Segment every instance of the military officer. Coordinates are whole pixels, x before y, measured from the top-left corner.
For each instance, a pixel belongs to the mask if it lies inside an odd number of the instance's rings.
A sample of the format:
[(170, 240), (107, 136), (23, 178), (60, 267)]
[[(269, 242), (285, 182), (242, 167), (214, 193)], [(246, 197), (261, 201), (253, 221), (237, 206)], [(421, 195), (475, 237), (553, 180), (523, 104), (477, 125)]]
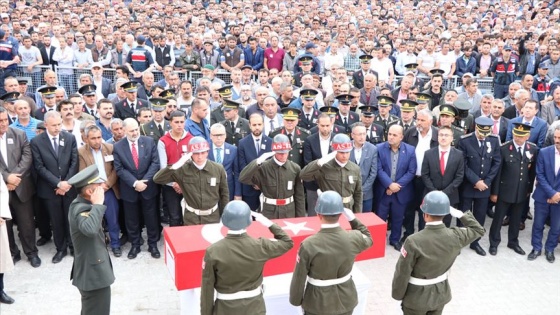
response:
[(420, 110), (428, 108), (429, 110), (429, 105), (431, 101), (431, 95), (424, 93), (416, 93), (416, 101), (418, 104), (416, 107), (416, 112), (420, 111)]
[[(231, 100), (233, 93), (232, 88), (233, 90), (233, 85), (226, 85), (217, 90), (219, 94), (222, 99), (222, 104), (214, 109), (211, 113), (211, 125), (225, 120), (225, 116), (223, 110), (223, 106), (227, 98)], [(245, 110), (243, 107), (239, 107), (238, 114), (241, 117), (245, 117)]]
[(153, 98), (149, 101), (151, 104), (153, 115), (153, 119), (149, 122), (145, 124), (141, 125), (140, 130), (141, 135), (150, 137), (154, 139), (156, 144), (164, 134), (171, 129), (169, 122), (165, 120), (165, 113), (166, 107), (168, 100), (161, 98)]
[[(291, 145), (287, 136), (283, 134), (278, 134), (273, 138), (272, 147), (272, 151), (265, 153), (247, 165), (241, 172), (238, 180), (244, 184), (260, 187), (261, 213), (266, 217), (270, 219), (301, 217), (306, 217), (304, 192), (300, 174), (301, 169), (298, 164), (289, 160), (288, 155), (291, 149)], [(272, 159), (266, 160), (271, 157)]]
[(375, 107), (370, 105), (365, 105), (358, 108), (361, 112), (360, 118), (362, 122), (366, 128), (366, 141), (371, 142), (369, 143), (376, 144), (381, 143), (385, 141), (385, 135), (384, 128), (380, 125), (374, 123), (375, 115), (374, 116)]
[[(228, 203), (224, 209), (222, 220), (223, 225), (229, 229), (226, 237), (208, 247), (205, 253), (202, 268), (201, 299), (201, 315), (244, 315), (249, 314), (262, 315), (266, 314), (262, 285), (264, 264), (270, 259), (281, 256), (293, 247), (293, 242), (287, 233), (280, 227), (259, 213), (252, 212), (246, 202), (235, 200)], [(247, 235), (246, 230), (252, 222), (251, 215), (258, 222), (269, 229), (276, 239), (260, 238), (256, 239)], [(214, 294), (216, 290), (216, 301)]]
[(464, 134), (472, 133), (474, 131), (474, 127), (475, 123), (473, 115), (468, 112), (472, 108), (472, 104), (466, 100), (457, 100), (452, 104), (457, 110), (458, 114), (455, 118), (455, 123), (454, 121), (455, 126), (459, 127), (464, 130)]
[(189, 141), (188, 148), (188, 154), (183, 155), (176, 163), (157, 172), (153, 179), (156, 184), (166, 184), (172, 182), (176, 182), (180, 187), (183, 194), (182, 206), (185, 225), (192, 225), (214, 223), (218, 223), (222, 212), (229, 199), (229, 194), (225, 170), (221, 164), (208, 160), (208, 152), (210, 147), (207, 141), (202, 137), (194, 137)]
[(41, 98), (45, 106), (38, 109), (34, 112), (34, 117), (39, 120), (44, 120), (44, 117), (47, 112), (50, 111), (56, 110), (56, 104), (55, 93), (58, 87), (54, 86), (47, 86), (36, 90), (41, 94)]
[[(500, 169), (501, 161), (499, 138), (491, 134), (491, 130), (493, 125), (493, 120), (487, 117), (481, 116), (476, 119), (476, 132), (461, 137), (457, 149), (462, 150), (465, 161), (465, 172), (463, 185), (461, 190), (462, 202), (462, 210), (465, 211), (472, 209), (475, 217), (480, 224), (484, 225), (492, 183)], [(477, 239), (469, 247), (483, 257), (486, 253), (479, 244)]]
[(317, 107), (315, 100), (319, 92), (313, 89), (301, 89), (300, 96), (302, 100), (302, 106), (301, 111), (299, 115), (299, 119), (298, 126), (307, 130), (310, 130), (317, 125), (317, 120), (320, 114), (319, 110), (315, 107)]
[(453, 124), (458, 113), (456, 108), (452, 105), (448, 104), (443, 104), (445, 105), (440, 105), (440, 113), (438, 126), (446, 126), (450, 127), (453, 131), (453, 140), (450, 146), (456, 147), (459, 141), (464, 134), (464, 130), (461, 128)]
[(395, 101), (392, 97), (386, 96), (378, 96), (378, 109), (379, 111), (374, 120), (374, 124), (375, 123), (383, 127), (385, 131), (385, 138), (387, 138), (387, 133), (390, 126), (398, 123), (399, 119), (397, 116), (392, 115), (389, 113), (392, 107), (395, 103)]
[(237, 146), (239, 141), (247, 135), (251, 133), (248, 120), (240, 116), (239, 115), (240, 103), (229, 99), (225, 99), (222, 105), (224, 120), (219, 122), (225, 127), (226, 133), (226, 138), (225, 142)]
[(373, 74), (377, 77), (378, 77), (378, 73), (370, 68), (371, 64), (371, 62), (374, 58), (373, 56), (366, 54), (359, 56), (360, 64), (360, 70), (354, 72), (352, 76), (352, 85), (358, 89), (362, 89), (364, 86), (364, 76), (367, 74)]
[(316, 181), (320, 191), (334, 190), (339, 193), (343, 198), (344, 206), (350, 209), (356, 213), (362, 212), (363, 200), (363, 196), (361, 178), (361, 174), (359, 166), (349, 160), (353, 146), (349, 136), (342, 134), (336, 134), (332, 139), (332, 152), (325, 156), (308, 164), (300, 173), (301, 179), (305, 181)]
[[(322, 224), (321, 229), (318, 233), (304, 240), (299, 249), (290, 289), (290, 304), (297, 306), (301, 305), (306, 315), (334, 314), (341, 315), (346, 314), (350, 315), (358, 303), (357, 294), (351, 275), (355, 258), (358, 254), (371, 246), (373, 242), (370, 232), (355, 216), (351, 210), (344, 207), (342, 197), (336, 191), (325, 191), (318, 199), (315, 209)], [(348, 232), (343, 230), (339, 224), (339, 217), (343, 212), (353, 231)]]
[(303, 152), (304, 143), (310, 133), (309, 131), (297, 126), (298, 118), (301, 114), (300, 110), (292, 108), (284, 108), (281, 110), (283, 118), (283, 127), (280, 127), (271, 132), (270, 137), (274, 138), (277, 134), (285, 134), (288, 138), (291, 145), (291, 149), (288, 156), (289, 160), (294, 162), (300, 166), (300, 168), (304, 167)]
[(359, 117), (357, 113), (351, 111), (350, 108), (352, 97), (350, 94), (342, 94), (335, 97), (339, 102), (338, 104), (339, 112), (336, 116), (335, 120), (335, 124), (337, 124), (345, 128), (345, 133), (349, 135), (351, 134), (351, 126), (355, 123), (360, 121)]
[(176, 90), (172, 88), (171, 89), (167, 89), (162, 91), (159, 95), (159, 97), (164, 99), (168, 100), (172, 98), (175, 98), (176, 94)]
[(402, 126), (404, 130), (405, 134), (409, 128), (416, 126), (415, 113), (415, 109), (418, 104), (417, 102), (408, 99), (404, 99), (400, 101), (401, 105), (401, 117), (397, 123), (397, 124)]
[(99, 170), (94, 163), (69, 179), (68, 183), (79, 191), (77, 198), (70, 204), (68, 217), (70, 232), (74, 249), (74, 261), (71, 276), (72, 284), (79, 289), (82, 299), (82, 307), (81, 314), (96, 315), (110, 315), (111, 285), (115, 279), (109, 254), (105, 244), (105, 237), (102, 226), (102, 222), (106, 208), (104, 204), (104, 191), (99, 180)]
[[(448, 280), (448, 273), (461, 249), (475, 239), (484, 235), (484, 228), (476, 221), (471, 212), (464, 213), (451, 207), (447, 195), (440, 191), (432, 191), (426, 195), (421, 207), (426, 225), (425, 229), (409, 236), (401, 249), (401, 254), (397, 262), (392, 284), (392, 297), (396, 300), (402, 301), (402, 310), (405, 315), (428, 314), (442, 314), (443, 308), (451, 299), (451, 292)], [(447, 214), (459, 218), (465, 228), (446, 228), (442, 221)]]
[(293, 84), (298, 87), (302, 87), (302, 77), (307, 74), (312, 74), (311, 69), (312, 71), (313, 65), (313, 58), (314, 57), (305, 55), (298, 59), (302, 71), (294, 74), (294, 78), (293, 79), (294, 83)]
[[(339, 109), (335, 107), (325, 106), (320, 108), (319, 112), (327, 114), (331, 119), (332, 127), (332, 132), (336, 134), (341, 133), (345, 133), (345, 127), (342, 126), (335, 123), (336, 116), (339, 112)], [(316, 133), (320, 130), (319, 129), (317, 125), (315, 126), (309, 130), (311, 135), (312, 134)]]
[(533, 188), (536, 175), (536, 162), (539, 148), (534, 144), (527, 141), (530, 135), (531, 126), (523, 123), (513, 123), (513, 140), (503, 144), (500, 149), (502, 163), (499, 171), (492, 184), (490, 200), (496, 203), (495, 217), (492, 222), (489, 237), (490, 245), (489, 252), (492, 256), (497, 254), (497, 248), (501, 240), (500, 232), (504, 216), (508, 213), (510, 222), (508, 230), (508, 241), (507, 246), (520, 255), (525, 255), (524, 250), (520, 247), (518, 238), (522, 212)]

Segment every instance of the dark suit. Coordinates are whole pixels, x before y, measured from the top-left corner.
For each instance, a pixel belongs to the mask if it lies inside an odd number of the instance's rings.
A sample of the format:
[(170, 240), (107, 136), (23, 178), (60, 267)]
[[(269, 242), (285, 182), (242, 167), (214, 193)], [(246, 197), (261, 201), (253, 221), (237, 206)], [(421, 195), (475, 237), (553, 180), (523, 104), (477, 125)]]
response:
[(360, 90), (360, 98), (359, 102), (365, 105), (377, 107), (378, 101), (376, 97), (380, 95), (377, 89), (373, 88), (368, 95), (368, 94), (363, 88), (361, 89)]
[[(111, 92), (111, 86), (112, 84), (110, 80), (104, 77), (102, 77), (101, 86), (101, 92), (104, 98), (108, 98), (108, 97)], [(95, 82), (94, 83), (95, 85)]]
[[(157, 242), (159, 238), (158, 216), (157, 205), (155, 200), (158, 193), (157, 185), (153, 182), (153, 177), (159, 169), (159, 160), (156, 145), (152, 138), (141, 135), (137, 141), (136, 149), (138, 150), (138, 169), (135, 165), (132, 156), (129, 139), (125, 138), (114, 144), (114, 166), (119, 178), (119, 186), (124, 206), (126, 228), (130, 239), (133, 246), (140, 246), (140, 240), (141, 228), (139, 218), (141, 209), (147, 229), (148, 241), (149, 247), (157, 247)], [(137, 192), (134, 187), (134, 182), (144, 180), (147, 187), (143, 192)]]
[(335, 122), (335, 124), (339, 125), (345, 128), (345, 132), (343, 133), (349, 134), (347, 135), (351, 134), (351, 125), (355, 123), (360, 121), (360, 118), (358, 114), (354, 112), (350, 111), (347, 116), (347, 123), (345, 124), (342, 116), (340, 113), (336, 115)]
[[(500, 143), (505, 143), (506, 141), (506, 137), (509, 123), (509, 119), (505, 118), (506, 117), (501, 116), (499, 120), (499, 127), (498, 134), (495, 136), (498, 136), (500, 140)], [(493, 119), (492, 117), (489, 118)]]
[(317, 120), (320, 113), (317, 109), (313, 109), (312, 115), (311, 113), (308, 120), (307, 117), (302, 109), (299, 115), (299, 117), (298, 126), (304, 129), (310, 130), (317, 125)]
[[(226, 119), (223, 113), (223, 106), (221, 105), (213, 110), (212, 109), (211, 116), (211, 121), (210, 119), (211, 125), (222, 121)], [(244, 108), (240, 107), (239, 106), (238, 112), (238, 116), (241, 117), (246, 117), (246, 113)]]
[(75, 138), (72, 134), (62, 131), (58, 136), (58, 154), (54, 151), (52, 139), (49, 138), (49, 134), (45, 132), (35, 137), (31, 142), (31, 146), (33, 158), (33, 163), (38, 176), (36, 189), (38, 197), (42, 199), (43, 203), (49, 212), (54, 237), (54, 241), (57, 251), (66, 251), (68, 244), (72, 248), (68, 223), (68, 213), (70, 204), (76, 196), (76, 191), (73, 187), (62, 196), (56, 194), (57, 185), (62, 181), (67, 181), (78, 172), (78, 157), (77, 146)]
[[(531, 123), (532, 129), (531, 127), (530, 136), (528, 141), (536, 144), (539, 148), (543, 147), (546, 137), (548, 129), (548, 124), (542, 119), (538, 117), (534, 117)], [(524, 117), (517, 117), (510, 120), (508, 124), (508, 129), (506, 137), (506, 141), (512, 140), (512, 135), (513, 123), (520, 123), (524, 121)]]
[(375, 123), (371, 123), (373, 124), (368, 128), (366, 126), (366, 141), (368, 141), (372, 144), (377, 145), (375, 144), (381, 143), (385, 141), (385, 130), (382, 126)]
[(134, 106), (135, 110), (133, 111), (130, 106), (129, 100), (127, 99), (121, 101), (115, 104), (114, 118), (119, 118), (123, 120), (127, 118), (136, 118), (136, 112), (139, 108), (144, 107), (149, 107), (149, 102), (146, 100), (137, 98), (134, 103)]
[(355, 146), (352, 150), (350, 154), (350, 161), (354, 162), (360, 167), (360, 171), (362, 179), (363, 205), (362, 212), (371, 212), (372, 210), (374, 194), (373, 187), (375, 180), (377, 176), (377, 147), (369, 142), (365, 142), (362, 147), (362, 151), (361, 156), (359, 163), (356, 161)]
[[(233, 130), (231, 124), (232, 122), (228, 120), (224, 120), (220, 121), (220, 124), (224, 125), (226, 133), (226, 143), (236, 146), (238, 145), (240, 140), (246, 136), (251, 133), (249, 123), (250, 122), (246, 119), (239, 116), (238, 115), (238, 119)], [(230, 191), (231, 193), (231, 188)]]
[(152, 138), (156, 144), (159, 140), (165, 133), (171, 129), (169, 122), (164, 119), (164, 121), (160, 124), (162, 124), (163, 134), (161, 133), (160, 132), (158, 127), (157, 126), (155, 121), (153, 120), (145, 124), (141, 125), (140, 130), (140, 134), (144, 136), (147, 136)]
[[(9, 174), (20, 174), (21, 181), (14, 191), (10, 191), (9, 204), (11, 213), (13, 220), (6, 221), (11, 254), (13, 256), (19, 253), (19, 249), (15, 242), (15, 237), (13, 231), (13, 221), (17, 221), (19, 236), (23, 250), (27, 257), (31, 257), (36, 256), (38, 251), (35, 242), (35, 225), (33, 209), (33, 196), (35, 193), (35, 188), (32, 176), (32, 156), (30, 144), (24, 131), (13, 128), (8, 128), (4, 136), (6, 140), (7, 157), (0, 158), (0, 172), (6, 184)], [(8, 166), (4, 161), (7, 160)]]
[[(272, 139), (263, 134), (261, 137), (259, 154), (256, 152), (255, 141), (252, 135), (249, 135), (239, 141), (238, 150), (239, 171), (240, 171), (252, 161), (262, 155), (263, 153), (271, 151), (272, 143)], [(250, 206), (251, 210), (257, 210), (260, 206), (260, 202), (259, 198), (260, 192), (252, 187), (253, 186), (242, 184), (242, 199)]]
[[(59, 64), (58, 63), (58, 62), (53, 60), (52, 58), (55, 52), (56, 48), (57, 47), (55, 47), (51, 45), (49, 48), (48, 56), (47, 54), (47, 50), (45, 46), (42, 46), (39, 50), (41, 54), (42, 60), (43, 61), (42, 65), (45, 66), (51, 65), (52, 70), (54, 70), (54, 66)], [(37, 88), (39, 87), (34, 87)]]
[[(304, 143), (304, 147), (303, 151), (304, 155), (304, 165), (308, 165), (309, 163), (322, 157), (320, 143), (320, 133), (316, 132), (309, 135)], [(311, 216), (317, 215), (314, 210), (314, 206), (318, 198), (317, 191), (319, 187), (315, 181), (304, 181), (303, 184), (307, 191), (307, 195), (308, 215)], [(330, 142), (336, 133), (331, 132), (330, 137), (329, 144)], [(328, 152), (329, 154), (331, 151), (331, 146), (329, 145)]]
[(442, 191), (449, 197), (450, 203), (453, 206), (459, 204), (459, 188), (463, 181), (464, 171), (464, 159), (461, 151), (452, 147), (449, 150), (446, 164), (444, 174), (442, 175), (440, 167), (440, 156), (439, 147), (434, 147), (425, 152), (422, 164), (422, 179), (424, 183), (425, 189), (423, 196), (429, 192), (434, 191)]
[(511, 120), (519, 116), (517, 112), (517, 109), (514, 103), (512, 106), (508, 107), (505, 109), (503, 114), (501, 115), (504, 117)]
[[(364, 72), (361, 68), (360, 70), (355, 71), (352, 76), (352, 85), (357, 88), (360, 89), (362, 89), (364, 85)], [(366, 74), (371, 73), (369, 74), (373, 74), (377, 77), (378, 77), (378, 73), (377, 72), (370, 69), (370, 70), (367, 71)]]
[[(238, 179), (240, 172), (238, 160), (238, 148), (235, 146), (228, 143), (224, 143), (222, 155), (223, 155), (222, 164), (226, 172), (229, 194), (229, 201), (233, 200), (235, 196), (242, 197), (242, 191), (241, 184)], [(216, 159), (214, 155), (214, 146), (212, 143), (208, 155), (209, 160), (216, 162)]]

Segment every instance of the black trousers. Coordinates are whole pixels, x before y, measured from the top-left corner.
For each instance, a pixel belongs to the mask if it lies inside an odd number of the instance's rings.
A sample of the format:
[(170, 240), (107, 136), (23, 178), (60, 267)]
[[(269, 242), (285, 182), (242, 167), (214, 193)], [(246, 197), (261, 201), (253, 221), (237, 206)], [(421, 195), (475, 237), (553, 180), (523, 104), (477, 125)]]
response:
[(260, 207), (260, 202), (259, 195), (242, 195), (242, 200), (247, 203), (252, 211), (259, 211)]
[(68, 246), (72, 248), (68, 219), (69, 207), (71, 203), (75, 198), (76, 194), (69, 191), (63, 196), (56, 196), (55, 198), (42, 200), (48, 211), (51, 220), (54, 242), (57, 251), (65, 251)]
[(33, 208), (33, 199), (22, 202), (15, 192), (16, 191), (10, 191), (10, 200), (9, 204), (12, 216), (12, 220), (6, 221), (11, 254), (13, 256), (20, 251), (15, 242), (15, 236), (13, 230), (14, 222), (17, 226), (18, 230), (18, 236), (21, 242), (24, 253), (29, 258), (37, 255), (38, 251), (35, 242), (35, 226)]
[(33, 199), (33, 205), (36, 225), (39, 230), (40, 237), (47, 239), (52, 239), (52, 231), (51, 227), (49, 214), (47, 209), (45, 209), (44, 205), (41, 199), (35, 195)]
[(497, 248), (501, 241), (501, 228), (504, 217), (509, 213), (508, 239), (508, 246), (514, 246), (519, 245), (518, 237), (519, 235), (519, 229), (522, 213), (526, 204), (526, 200), (519, 203), (509, 203), (499, 200), (496, 202), (495, 215), (490, 230), (489, 236), (490, 246)]
[(169, 217), (169, 226), (183, 226), (183, 217), (182, 212), (181, 201), (183, 197), (182, 194), (177, 194), (174, 189), (170, 186), (164, 185), (162, 188), (162, 194), (164, 202), (167, 206)]
[(415, 221), (416, 214), (418, 211), (418, 231), (423, 230), (425, 226), (425, 223), (423, 218), (423, 214), (419, 207), (421, 204), (423, 199), (425, 187), (424, 183), (421, 178), (422, 177), (415, 177), (413, 182), (414, 186), (414, 197), (405, 210), (405, 214), (403, 224), (404, 230), (403, 238), (406, 238), (414, 233), (415, 229), (414, 225)]
[(125, 218), (125, 224), (129, 240), (133, 246), (141, 246), (141, 234), (142, 228), (140, 224), (140, 217), (143, 216), (147, 231), (148, 241), (148, 246), (157, 246), (160, 232), (159, 226), (158, 211), (156, 202), (156, 198), (146, 199), (140, 195), (136, 202), (123, 201)]
[[(473, 198), (463, 197), (462, 211), (472, 210), (474, 216), (478, 223), (483, 226), (485, 222), (487, 210), (489, 199), (488, 197), (482, 198)], [(471, 243), (471, 248), (479, 244), (480, 237)], [(493, 219), (496, 220), (496, 217)], [(460, 223), (460, 221), (457, 222)]]
[(4, 280), (3, 282), (4, 274), (2, 273), (0, 273), (0, 293), (2, 293), (4, 289)]
[(111, 290), (110, 286), (100, 289), (89, 291), (80, 290), (82, 306), (81, 315), (110, 315), (111, 294)]

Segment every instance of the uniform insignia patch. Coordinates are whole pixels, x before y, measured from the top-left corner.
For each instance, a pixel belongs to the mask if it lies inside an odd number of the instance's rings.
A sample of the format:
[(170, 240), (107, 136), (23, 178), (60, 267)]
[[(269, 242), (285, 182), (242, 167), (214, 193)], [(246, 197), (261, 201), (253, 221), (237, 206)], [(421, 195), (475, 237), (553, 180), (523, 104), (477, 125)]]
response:
[(402, 258), (406, 258), (407, 254), (407, 252), (404, 247), (405, 246), (402, 246), (400, 251), (402, 256), (404, 257)]
[(89, 211), (87, 212), (81, 212), (80, 215), (84, 217), (89, 217)]

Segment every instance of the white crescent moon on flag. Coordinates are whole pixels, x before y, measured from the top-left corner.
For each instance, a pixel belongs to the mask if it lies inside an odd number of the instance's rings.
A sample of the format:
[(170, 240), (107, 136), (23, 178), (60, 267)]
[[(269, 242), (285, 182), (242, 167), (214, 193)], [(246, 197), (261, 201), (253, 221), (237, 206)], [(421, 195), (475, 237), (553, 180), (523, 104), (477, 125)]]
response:
[(217, 223), (215, 224), (209, 224), (203, 225), (202, 229), (201, 230), (201, 234), (204, 239), (210, 243), (213, 244), (224, 238), (221, 231), (223, 224), (221, 223)]

